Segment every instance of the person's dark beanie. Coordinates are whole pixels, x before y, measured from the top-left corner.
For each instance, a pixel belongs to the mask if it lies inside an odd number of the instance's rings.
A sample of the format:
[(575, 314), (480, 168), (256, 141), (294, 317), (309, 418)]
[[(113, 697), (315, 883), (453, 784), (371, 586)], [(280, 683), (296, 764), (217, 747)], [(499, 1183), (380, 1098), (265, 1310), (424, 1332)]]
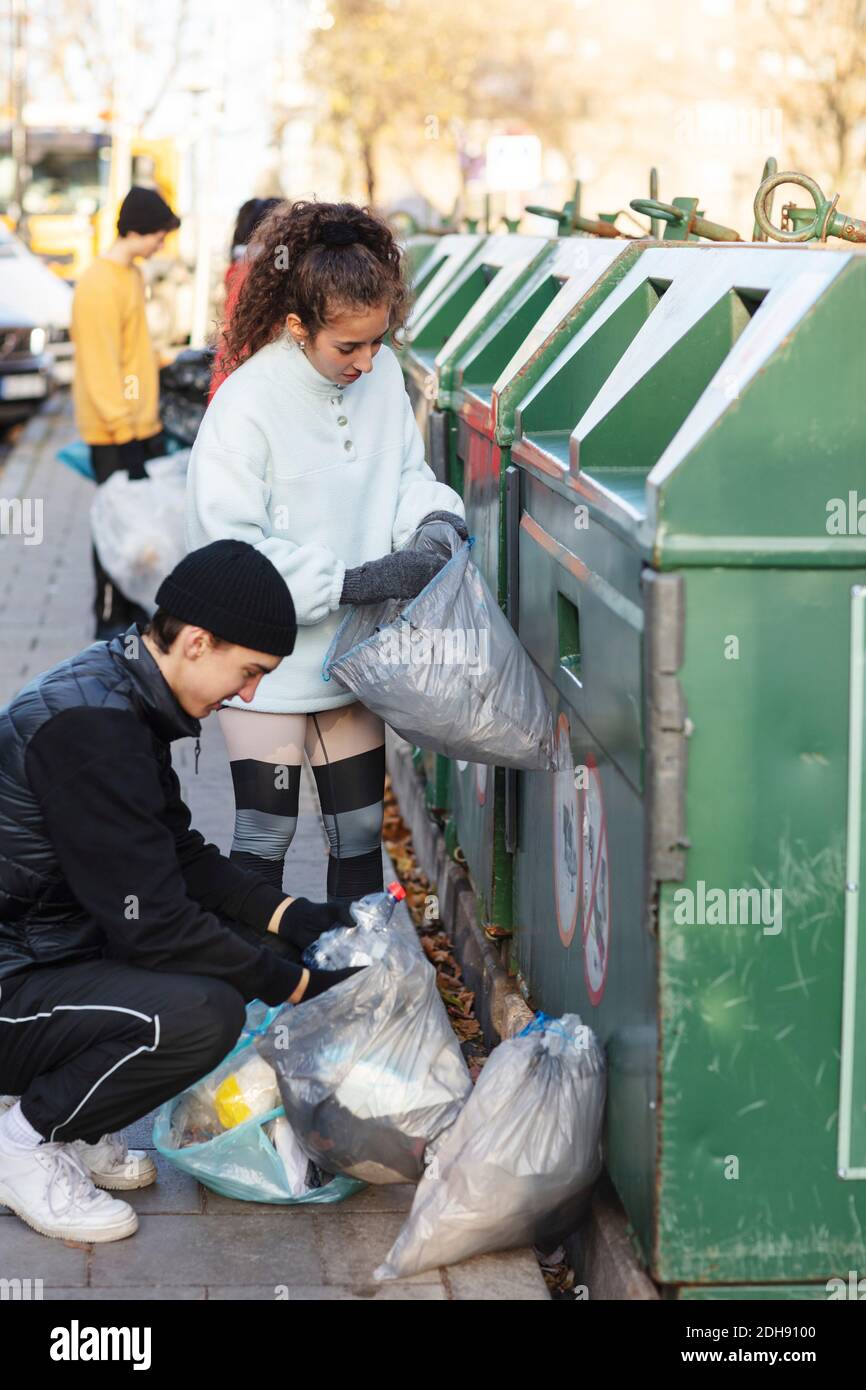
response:
[(167, 203), (155, 190), (139, 186), (132, 186), (120, 206), (117, 225), (119, 235), (124, 236), (131, 232), (145, 235), (160, 231), (171, 231), (180, 227), (180, 220)]
[(271, 561), (248, 543), (233, 539), (220, 539), (191, 552), (164, 578), (155, 596), (157, 606), (179, 620), (205, 629), (223, 640), (254, 650), (283, 657), (291, 654), (296, 640), (297, 626), (294, 604), (287, 584)]

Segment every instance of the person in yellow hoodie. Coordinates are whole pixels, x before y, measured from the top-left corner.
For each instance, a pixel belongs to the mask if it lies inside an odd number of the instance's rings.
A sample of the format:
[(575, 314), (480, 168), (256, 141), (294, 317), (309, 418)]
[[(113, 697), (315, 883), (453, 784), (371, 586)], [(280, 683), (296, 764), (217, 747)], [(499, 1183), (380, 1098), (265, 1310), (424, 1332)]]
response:
[[(82, 439), (90, 446), (92, 466), (98, 485), (119, 469), (127, 469), (131, 478), (145, 477), (144, 462), (167, 452), (160, 419), (158, 368), (146, 318), (144, 282), (135, 260), (148, 258), (160, 249), (168, 232), (180, 226), (180, 220), (156, 190), (133, 186), (120, 206), (115, 243), (95, 260), (77, 282), (72, 305), (72, 335), (76, 353), (73, 395), (77, 427)], [(119, 590), (102, 566), (94, 546), (96, 640), (110, 638), (134, 622), (148, 621), (149, 615)]]

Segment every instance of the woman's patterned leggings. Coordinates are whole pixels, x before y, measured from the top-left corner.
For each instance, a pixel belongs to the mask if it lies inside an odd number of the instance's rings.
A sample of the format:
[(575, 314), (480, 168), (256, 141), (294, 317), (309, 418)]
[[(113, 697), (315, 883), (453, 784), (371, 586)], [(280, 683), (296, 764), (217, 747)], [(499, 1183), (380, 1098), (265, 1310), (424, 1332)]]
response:
[(224, 706), (218, 714), (230, 761), (236, 806), (235, 825), (230, 858), (282, 888), (284, 857), (297, 828), (301, 768), (305, 752), (316, 782), (323, 821), (330, 844), (327, 873), (327, 900), (347, 904), (383, 887), (381, 836), (383, 823), (385, 760), (383, 721), (358, 702), (348, 706), (312, 714), (273, 714)]

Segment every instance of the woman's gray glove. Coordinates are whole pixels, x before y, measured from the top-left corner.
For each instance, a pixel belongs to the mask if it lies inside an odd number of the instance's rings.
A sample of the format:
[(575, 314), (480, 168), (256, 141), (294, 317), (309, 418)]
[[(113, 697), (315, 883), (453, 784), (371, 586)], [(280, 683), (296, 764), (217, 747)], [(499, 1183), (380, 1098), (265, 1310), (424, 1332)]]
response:
[(434, 511), (423, 518), (418, 527), (422, 527), (429, 522), (442, 521), (451, 525), (455, 530), (462, 541), (466, 541), (469, 534), (465, 523), (459, 515), (448, 511)]
[(340, 600), (342, 604), (360, 605), (377, 603), (389, 598), (409, 599), (416, 596), (447, 562), (448, 557), (420, 551), (399, 551), (346, 571)]

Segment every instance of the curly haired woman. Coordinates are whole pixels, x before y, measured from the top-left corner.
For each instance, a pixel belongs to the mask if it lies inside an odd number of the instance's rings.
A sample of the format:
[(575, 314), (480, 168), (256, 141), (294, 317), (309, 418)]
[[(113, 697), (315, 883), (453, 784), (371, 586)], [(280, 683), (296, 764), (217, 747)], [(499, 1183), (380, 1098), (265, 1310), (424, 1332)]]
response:
[(466, 539), (463, 502), (457, 493), (433, 477), (395, 353), (383, 341), (403, 327), (410, 307), (401, 253), (388, 226), (368, 209), (354, 205), (300, 201), (276, 206), (256, 230), (254, 251), (223, 340), (223, 359), (229, 372), (204, 416), (189, 463), (186, 543), (191, 550), (226, 536), (250, 542), (277, 566), (292, 594), (300, 630), (292, 658), (263, 678), (251, 702), (236, 697), (221, 706), (218, 716), (229, 752), (236, 806), (231, 857), (281, 887), (285, 855), (296, 830), (302, 761), (306, 752), (313, 772), (330, 847), (327, 875), (328, 900), (344, 905), (382, 887), (382, 828), (385, 766), (383, 722), (346, 691), (322, 679), (321, 663), (347, 605), (416, 596), (444, 562), (429, 552), (393, 552), (423, 522), (445, 518)]

